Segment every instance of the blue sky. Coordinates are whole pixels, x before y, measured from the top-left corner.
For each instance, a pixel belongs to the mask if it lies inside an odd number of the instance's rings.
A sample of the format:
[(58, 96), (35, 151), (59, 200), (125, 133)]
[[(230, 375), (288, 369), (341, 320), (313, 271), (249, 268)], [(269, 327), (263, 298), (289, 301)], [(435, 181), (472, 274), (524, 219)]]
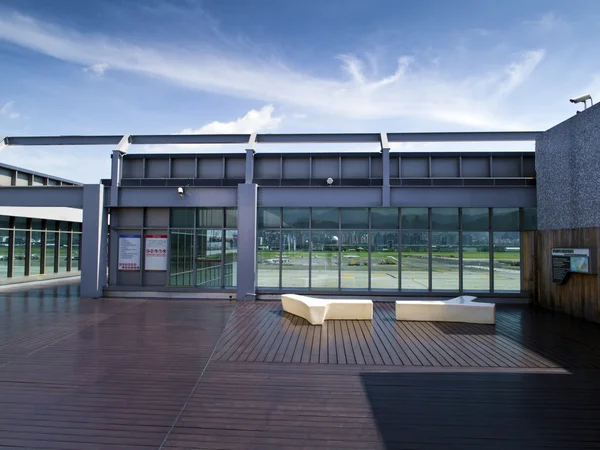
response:
[[(461, 1), (362, 1), (212, 0), (0, 0), (0, 135), (111, 134), (218, 132), (458, 131), (547, 129), (574, 114), (577, 108), (568, 102), (568, 98), (588, 92), (600, 99), (600, 59), (596, 57), (600, 31), (600, 2), (595, 0)], [(90, 183), (109, 176), (109, 148), (5, 148), (0, 154), (0, 161)], [(135, 149), (131, 151), (198, 151), (198, 148)]]

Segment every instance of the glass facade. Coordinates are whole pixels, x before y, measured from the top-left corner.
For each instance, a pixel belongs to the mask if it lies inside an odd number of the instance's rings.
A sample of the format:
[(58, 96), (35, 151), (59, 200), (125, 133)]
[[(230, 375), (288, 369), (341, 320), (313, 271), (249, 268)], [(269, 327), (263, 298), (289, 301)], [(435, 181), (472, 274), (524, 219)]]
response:
[(521, 230), (535, 229), (535, 209), (500, 208), (259, 208), (257, 238), (258, 290), (289, 289), (323, 291), (363, 291), (499, 292), (521, 292), (520, 247)]
[(81, 240), (81, 224), (63, 221), (57, 221), (16, 217), (0, 216), (0, 280), (10, 278), (21, 278), (27, 276), (35, 276), (79, 271), (79, 248)]

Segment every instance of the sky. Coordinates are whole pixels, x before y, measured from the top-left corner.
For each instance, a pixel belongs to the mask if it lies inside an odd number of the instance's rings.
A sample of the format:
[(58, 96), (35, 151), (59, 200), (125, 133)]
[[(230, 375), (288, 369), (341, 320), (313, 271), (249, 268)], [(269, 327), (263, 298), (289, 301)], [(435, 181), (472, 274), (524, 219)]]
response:
[[(600, 33), (600, 2), (596, 0), (452, 0), (386, 1), (342, 0), (0, 0), (0, 136), (107, 134), (369, 132), (546, 130), (575, 114), (582, 106), (569, 104), (569, 98), (589, 93), (600, 101), (600, 58), (596, 57)], [(1, 162), (90, 184), (110, 176), (110, 147), (6, 147), (0, 151)], [(221, 152), (223, 147), (131, 147), (129, 152)], [(451, 150), (529, 150), (532, 144), (454, 145)], [(397, 151), (443, 150), (440, 144), (420, 146), (406, 144)]]

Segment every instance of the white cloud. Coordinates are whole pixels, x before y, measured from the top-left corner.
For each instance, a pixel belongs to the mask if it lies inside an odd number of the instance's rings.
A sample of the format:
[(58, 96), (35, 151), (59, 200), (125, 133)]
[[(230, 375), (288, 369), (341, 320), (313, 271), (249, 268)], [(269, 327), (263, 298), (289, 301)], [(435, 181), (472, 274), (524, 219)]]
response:
[(14, 101), (10, 101), (6, 103), (0, 108), (0, 116), (6, 117), (10, 119), (16, 119), (20, 117), (20, 113), (15, 110), (14, 105)]
[[(418, 65), (412, 58), (400, 56), (394, 73), (377, 77), (368, 77), (364, 72), (364, 65), (358, 57), (342, 55), (342, 70), (351, 78), (317, 77), (307, 72), (293, 69), (280, 62), (270, 60), (250, 59), (246, 56), (226, 56), (218, 52), (192, 51), (175, 48), (161, 49), (137, 45), (119, 40), (77, 33), (39, 22), (31, 18), (16, 14), (6, 14), (0, 18), (0, 39), (66, 61), (92, 67), (101, 61), (112, 69), (136, 73), (161, 79), (189, 88), (284, 105), (339, 117), (354, 119), (423, 119), (479, 129), (520, 129), (523, 125), (509, 116), (503, 117), (498, 114), (500, 102), (527, 80), (544, 56), (543, 49), (526, 52), (484, 74), (460, 78), (438, 68), (430, 69)], [(478, 71), (478, 62), (474, 61), (472, 71)]]
[(109, 64), (105, 63), (97, 63), (99, 64), (94, 64), (88, 67), (85, 67), (84, 70), (86, 72), (92, 72), (99, 76), (101, 76), (110, 68)]
[(569, 27), (566, 21), (565, 21), (554, 12), (546, 12), (537, 19), (533, 20), (524, 21), (525, 25), (537, 31), (548, 32), (559, 30), (557, 29)]
[(230, 122), (225, 122), (215, 121), (196, 129), (188, 128), (181, 130), (180, 134), (248, 134), (258, 132), (272, 131), (278, 128), (282, 119), (273, 115), (274, 109), (274, 105), (266, 105), (259, 110), (252, 109), (242, 117)]

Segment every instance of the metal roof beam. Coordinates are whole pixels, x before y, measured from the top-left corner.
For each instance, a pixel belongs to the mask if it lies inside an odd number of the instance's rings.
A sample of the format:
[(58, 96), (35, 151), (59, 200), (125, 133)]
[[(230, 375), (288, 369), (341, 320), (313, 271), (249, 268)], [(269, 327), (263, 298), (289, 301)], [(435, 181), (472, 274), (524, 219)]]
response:
[(248, 144), (250, 138), (250, 134), (175, 134), (171, 135), (131, 135), (131, 144), (137, 145), (170, 144)]
[(257, 142), (266, 144), (271, 143), (283, 144), (290, 143), (380, 143), (380, 133), (308, 133), (306, 134), (257, 134)]
[(9, 137), (5, 138), (6, 144), (10, 146), (49, 146), (72, 145), (114, 145), (112, 146), (118, 145), (121, 140), (122, 136), (108, 135), (104, 136), (38, 136), (16, 137)]
[(420, 133), (387, 133), (389, 142), (491, 142), (514, 141), (535, 141), (541, 135), (542, 131), (528, 131), (524, 132), (442, 132)]

